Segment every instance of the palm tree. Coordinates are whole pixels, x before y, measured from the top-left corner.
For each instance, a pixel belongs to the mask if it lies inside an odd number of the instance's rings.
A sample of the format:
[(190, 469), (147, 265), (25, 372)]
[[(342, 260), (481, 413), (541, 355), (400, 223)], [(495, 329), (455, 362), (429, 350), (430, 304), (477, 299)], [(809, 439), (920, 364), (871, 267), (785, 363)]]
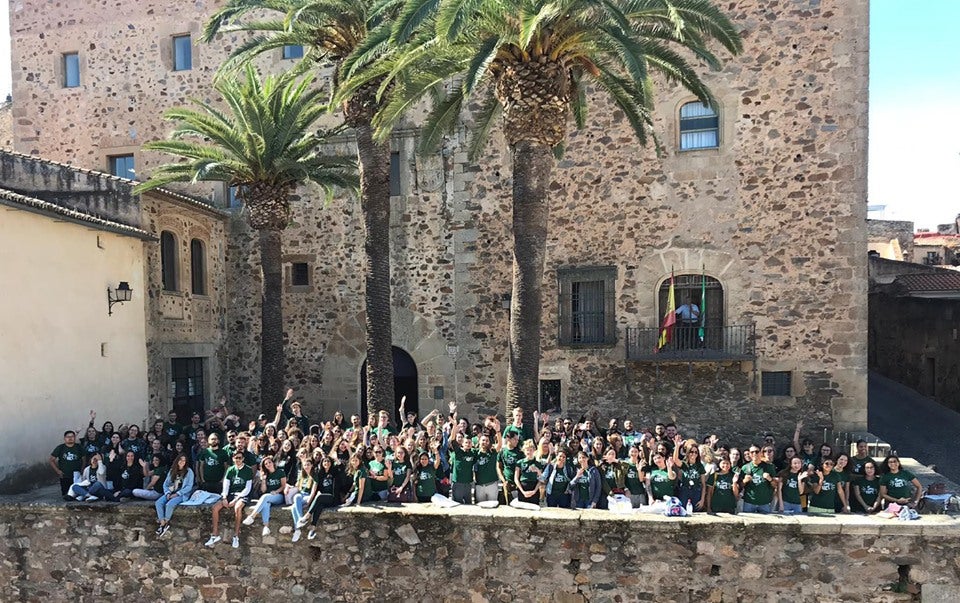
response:
[(250, 226), (258, 231), (262, 277), (261, 406), (267, 413), (284, 387), (285, 361), (283, 342), (281, 232), (290, 222), (290, 200), (298, 185), (309, 181), (318, 184), (331, 197), (336, 187), (356, 189), (356, 162), (351, 158), (328, 156), (320, 151), (325, 135), (316, 131), (315, 122), (328, 111), (319, 98), (321, 94), (308, 78), (298, 79), (290, 76), (268, 77), (261, 82), (253, 67), (249, 66), (237, 78), (221, 80), (214, 84), (228, 110), (223, 110), (205, 102), (193, 101), (198, 109), (178, 108), (166, 111), (165, 118), (178, 123), (168, 140), (146, 143), (145, 149), (163, 152), (178, 158), (178, 162), (159, 166), (149, 179), (135, 188), (138, 193), (176, 182), (219, 181), (237, 187)]
[[(420, 138), (421, 151), (432, 151), (442, 143), (443, 135), (453, 129), (468, 98), (481, 97), (468, 149), (470, 156), (477, 157), (494, 122), (500, 117), (513, 162), (513, 280), (509, 342), (510, 348), (506, 398), (508, 412), (517, 405), (525, 409), (527, 418), (538, 405), (542, 284), (548, 216), (548, 191), (556, 158), (562, 152), (571, 111), (579, 128), (586, 122), (587, 86), (592, 83), (618, 106), (642, 145), (652, 133), (653, 89), (651, 74), (655, 72), (693, 92), (704, 104), (715, 104), (712, 95), (699, 76), (695, 59), (712, 69), (720, 69), (720, 61), (707, 47), (713, 41), (735, 54), (741, 51), (741, 40), (731, 21), (708, 0), (407, 0), (395, 23), (391, 42), (405, 45), (402, 50), (359, 73), (341, 87), (343, 94), (375, 82), (387, 101), (374, 122), (384, 135), (411, 106), (429, 94), (435, 101)], [(441, 85), (459, 82), (448, 95), (437, 92)]]
[[(215, 13), (205, 26), (203, 38), (210, 42), (218, 32), (252, 32), (256, 34), (235, 50), (222, 69), (243, 63), (262, 53), (289, 45), (301, 45), (305, 51), (300, 69), (331, 63), (335, 66), (334, 89), (340, 80), (340, 69), (354, 69), (372, 64), (387, 52), (392, 23), (390, 19), (399, 5), (399, 0), (228, 0), (224, 7)], [(372, 414), (380, 410), (395, 411), (390, 288), (390, 145), (382, 138), (375, 141), (372, 120), (378, 107), (376, 98), (377, 82), (355, 90), (340, 103), (346, 124), (355, 130), (360, 174), (360, 197), (365, 231), (365, 291), (368, 412)], [(239, 21), (251, 15), (268, 17), (259, 20)]]

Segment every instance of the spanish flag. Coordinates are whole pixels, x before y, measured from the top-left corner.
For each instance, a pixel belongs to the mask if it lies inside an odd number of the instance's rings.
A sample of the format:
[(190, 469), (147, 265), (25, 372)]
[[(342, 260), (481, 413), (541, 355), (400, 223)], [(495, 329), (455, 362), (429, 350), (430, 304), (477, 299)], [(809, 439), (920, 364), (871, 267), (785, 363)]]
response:
[(676, 308), (675, 299), (674, 276), (671, 271), (670, 285), (668, 294), (667, 309), (664, 316), (659, 338), (657, 349), (658, 351), (671, 341), (676, 321)]

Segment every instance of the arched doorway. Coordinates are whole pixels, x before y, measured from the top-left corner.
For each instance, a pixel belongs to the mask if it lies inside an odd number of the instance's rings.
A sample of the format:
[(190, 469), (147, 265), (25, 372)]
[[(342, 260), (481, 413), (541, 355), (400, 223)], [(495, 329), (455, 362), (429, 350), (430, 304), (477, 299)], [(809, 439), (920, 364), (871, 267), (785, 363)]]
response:
[[(414, 412), (419, 414), (418, 391), (418, 378), (416, 365), (412, 357), (405, 351), (393, 345), (392, 352), (394, 375), (394, 425), (399, 427), (405, 418), (399, 416), (399, 408), (402, 397), (406, 396), (405, 406), (406, 412)], [(362, 423), (366, 424), (368, 416), (367, 409), (367, 377), (366, 372), (367, 364), (365, 360), (361, 366), (360, 377), (360, 412)]]

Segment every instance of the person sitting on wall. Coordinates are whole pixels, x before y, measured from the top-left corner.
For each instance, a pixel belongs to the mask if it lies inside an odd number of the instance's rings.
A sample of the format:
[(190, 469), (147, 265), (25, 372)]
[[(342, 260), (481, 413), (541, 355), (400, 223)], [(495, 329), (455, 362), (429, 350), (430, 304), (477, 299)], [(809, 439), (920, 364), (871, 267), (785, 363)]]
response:
[(221, 541), (219, 526), (219, 516), (221, 509), (233, 509), (235, 522), (232, 543), (233, 548), (239, 548), (239, 535), (243, 517), (243, 508), (249, 501), (248, 497), (252, 487), (253, 474), (252, 469), (244, 464), (244, 457), (242, 452), (236, 451), (233, 456), (234, 465), (227, 470), (223, 479), (221, 495), (221, 500), (214, 504), (212, 511), (212, 530), (210, 538), (205, 542), (205, 546), (212, 547)]

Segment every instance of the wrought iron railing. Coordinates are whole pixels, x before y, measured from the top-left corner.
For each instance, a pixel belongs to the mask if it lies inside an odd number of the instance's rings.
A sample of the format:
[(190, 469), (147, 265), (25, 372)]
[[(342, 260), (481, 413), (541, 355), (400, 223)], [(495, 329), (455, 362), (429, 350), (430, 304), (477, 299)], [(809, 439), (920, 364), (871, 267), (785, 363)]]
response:
[(635, 360), (655, 362), (694, 361), (750, 360), (755, 358), (755, 326), (751, 325), (713, 326), (704, 327), (702, 333), (699, 327), (675, 325), (671, 339), (662, 348), (658, 347), (660, 328), (626, 328), (626, 356), (628, 360)]

